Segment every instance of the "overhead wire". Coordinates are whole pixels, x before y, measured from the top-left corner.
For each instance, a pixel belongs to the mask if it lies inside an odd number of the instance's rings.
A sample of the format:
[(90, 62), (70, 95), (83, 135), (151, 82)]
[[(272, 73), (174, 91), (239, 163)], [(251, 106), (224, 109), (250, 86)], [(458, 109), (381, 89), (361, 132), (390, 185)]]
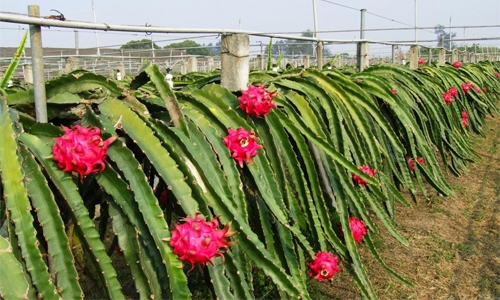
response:
[[(367, 9), (366, 14), (367, 14), (371, 15), (384, 19), (397, 23), (415, 28), (415, 26), (413, 25), (398, 21), (394, 19), (390, 18), (377, 14), (370, 12)], [(337, 3), (329, 0), (320, 0), (320, 1), (334, 5), (342, 7), (353, 10), (360, 11), (360, 9)], [(418, 29), (433, 33), (432, 31), (422, 29), (417, 27), (417, 29)]]

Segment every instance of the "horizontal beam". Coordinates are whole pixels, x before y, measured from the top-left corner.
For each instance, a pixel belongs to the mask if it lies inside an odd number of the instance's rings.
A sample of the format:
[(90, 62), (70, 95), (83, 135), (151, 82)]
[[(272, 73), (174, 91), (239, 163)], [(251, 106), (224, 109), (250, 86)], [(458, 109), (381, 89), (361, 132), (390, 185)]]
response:
[[(46, 26), (54, 27), (78, 29), (97, 30), (105, 31), (128, 32), (157, 33), (174, 33), (197, 34), (203, 33), (208, 34), (244, 34), (252, 36), (308, 41), (313, 42), (320, 42), (332, 44), (347, 44), (363, 42), (388, 45), (405, 45), (409, 46), (414, 45), (414, 41), (382, 41), (363, 39), (352, 39), (346, 40), (317, 38), (313, 37), (296, 36), (283, 34), (264, 33), (264, 32), (229, 29), (191, 28), (180, 28), (166, 27), (127, 25), (116, 25), (104, 23), (98, 23), (78, 21), (63, 21), (29, 16), (4, 12), (0, 12), (0, 22)], [(493, 37), (491, 38), (454, 39), (454, 41), (467, 41), (490, 40), (500, 40), (500, 37)], [(429, 40), (424, 42), (435, 42), (435, 40)]]

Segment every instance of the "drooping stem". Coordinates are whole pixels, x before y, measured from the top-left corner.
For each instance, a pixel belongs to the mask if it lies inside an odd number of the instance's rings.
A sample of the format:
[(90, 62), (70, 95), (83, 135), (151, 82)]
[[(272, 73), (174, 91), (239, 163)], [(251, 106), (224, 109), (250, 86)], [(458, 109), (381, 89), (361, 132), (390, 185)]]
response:
[(313, 151), (314, 160), (315, 159), (318, 166), (319, 174), (325, 191), (328, 195), (332, 201), (332, 204), (335, 209), (338, 210), (338, 205), (337, 207), (336, 199), (334, 194), (327, 176), (323, 162), (321, 158), (318, 150), (316, 146), (312, 144), (310, 144), (311, 147)]

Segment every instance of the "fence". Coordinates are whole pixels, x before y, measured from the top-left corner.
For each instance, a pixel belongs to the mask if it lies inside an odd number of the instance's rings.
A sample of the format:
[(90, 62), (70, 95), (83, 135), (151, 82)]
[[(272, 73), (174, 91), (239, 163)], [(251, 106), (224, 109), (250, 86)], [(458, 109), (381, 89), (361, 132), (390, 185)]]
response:
[[(95, 30), (137, 32), (180, 33), (215, 33), (223, 36), (238, 35), (255, 36), (288, 39), (309, 43), (316, 49), (316, 54), (312, 56), (306, 55), (287, 55), (283, 56), (278, 67), (284, 69), (287, 65), (304, 67), (323, 65), (333, 57), (323, 57), (323, 47), (327, 45), (352, 44), (358, 45), (356, 53), (344, 53), (336, 58), (334, 63), (334, 67), (355, 66), (359, 71), (371, 65), (390, 62), (403, 64), (409, 62), (411, 67), (415, 68), (417, 64), (419, 49), (415, 43), (405, 43), (377, 41), (363, 39), (355, 40), (343, 40), (321, 39), (314, 37), (293, 36), (236, 30), (168, 28), (117, 25), (45, 19), (32, 12), (29, 16), (0, 12), (0, 22), (6, 22), (24, 24), (30, 24), (30, 32), (34, 27), (41, 31), (41, 26), (66, 27), (64, 28)], [(112, 76), (119, 70), (122, 75), (134, 73), (142, 67), (145, 61), (149, 61), (165, 67), (169, 67), (175, 72), (183, 74), (190, 72), (208, 72), (223, 68), (223, 56), (199, 56), (187, 55), (185, 50), (171, 49), (105, 49), (93, 48), (79, 49), (43, 48), (43, 57), (38, 58), (42, 63), (44, 79), (59, 75), (80, 68), (86, 69), (103, 75)], [(429, 47), (420, 45), (420, 47), (431, 49), (424, 58), (429, 62), (437, 60), (442, 63), (459, 60), (467, 62), (474, 62), (482, 60), (500, 60), (500, 53), (477, 53)], [(260, 46), (247, 44), (247, 49), (236, 49), (244, 52), (248, 60), (247, 68), (251, 70), (264, 69), (268, 57), (263, 52), (262, 42), (259, 50), (251, 52), (249, 48)], [(32, 62), (35, 58), (28, 47), (25, 56), (21, 62), (22, 70), (15, 74), (15, 78), (23, 78), (27, 81), (33, 81), (32, 68)], [(5, 71), (14, 53), (15, 48), (0, 48), (0, 74)], [(475, 39), (454, 39), (454, 41), (470, 41), (485, 40), (480, 38)], [(360, 35), (364, 37), (364, 25)], [(277, 62), (277, 55), (271, 59)], [(360, 17), (364, 18), (363, 9)]]

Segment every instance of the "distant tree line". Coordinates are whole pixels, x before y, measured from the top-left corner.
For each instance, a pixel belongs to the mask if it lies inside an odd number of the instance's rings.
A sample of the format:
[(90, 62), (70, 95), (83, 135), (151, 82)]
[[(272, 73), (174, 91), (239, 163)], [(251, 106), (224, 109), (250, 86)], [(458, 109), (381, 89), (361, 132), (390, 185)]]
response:
[(207, 45), (204, 44), (202, 45), (192, 40), (187, 40), (178, 43), (174, 43), (167, 45), (162, 48), (150, 39), (143, 39), (141, 40), (132, 40), (124, 44), (119, 48), (124, 49), (168, 49), (185, 50), (187, 55), (194, 55), (205, 56), (216, 55), (220, 54), (220, 41), (214, 44), (210, 43)]
[[(281, 52), (284, 55), (307, 55), (314, 56), (316, 49), (316, 43), (311, 41), (297, 40), (280, 40), (273, 43), (272, 48), (272, 55), (279, 55)], [(308, 29), (301, 33), (301, 37), (313, 37), (314, 33)], [(326, 46), (323, 49), (323, 55), (330, 55), (331, 53), (330, 51)], [(268, 46), (266, 46), (266, 53), (268, 53)]]
[[(434, 27), (434, 32), (436, 35), (436, 46), (439, 48), (452, 49), (456, 49), (460, 51), (475, 52), (495, 52), (500, 50), (495, 47), (486, 47), (482, 46), (478, 43), (474, 43), (470, 45), (457, 46), (453, 41), (457, 34), (456, 32), (446, 31), (444, 25), (439, 24)], [(423, 56), (428, 55), (430, 49), (425, 47), (420, 47), (420, 55)], [(439, 53), (439, 49), (431, 49), (432, 53), (436, 55)]]

